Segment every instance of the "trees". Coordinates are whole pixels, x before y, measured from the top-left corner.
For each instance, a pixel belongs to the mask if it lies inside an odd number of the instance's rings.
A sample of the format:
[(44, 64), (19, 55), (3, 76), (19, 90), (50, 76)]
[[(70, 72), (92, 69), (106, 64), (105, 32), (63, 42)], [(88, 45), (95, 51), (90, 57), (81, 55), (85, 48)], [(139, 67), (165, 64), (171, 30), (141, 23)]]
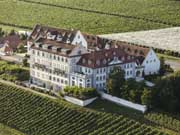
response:
[(86, 99), (96, 97), (97, 95), (96, 89), (92, 88), (84, 88), (76, 86), (71, 86), (73, 87), (67, 86), (66, 86), (63, 91), (60, 91), (60, 95), (65, 95), (74, 97), (80, 99), (84, 99), (82, 100)]
[(107, 92), (112, 95), (115, 96), (116, 96), (120, 97), (121, 95), (122, 90), (125, 83), (124, 72), (123, 70), (118, 67), (116, 67), (110, 72), (109, 77), (107, 80)]
[(168, 76), (158, 80), (158, 81), (154, 89), (153, 90), (153, 100), (152, 98), (153, 104), (154, 106), (170, 112), (174, 112), (176, 111), (180, 112), (180, 80), (180, 71), (178, 72), (176, 72), (171, 75)]
[(22, 65), (26, 67), (30, 66), (29, 65), (27, 58), (24, 58), (22, 62)]
[(141, 96), (141, 103), (144, 105), (151, 106), (152, 96), (152, 92), (146, 88), (144, 88), (144, 89)]
[(0, 37), (3, 37), (5, 33), (2, 29), (1, 27), (0, 29)]
[(12, 29), (9, 33), (8, 35), (15, 35), (16, 33), (14, 29)]
[(26, 53), (27, 51), (27, 50), (24, 45), (24, 44), (21, 43), (18, 47), (17, 50), (18, 53)]
[(165, 62), (164, 57), (160, 57), (160, 69), (159, 73), (162, 77), (164, 75), (166, 70), (165, 66)]

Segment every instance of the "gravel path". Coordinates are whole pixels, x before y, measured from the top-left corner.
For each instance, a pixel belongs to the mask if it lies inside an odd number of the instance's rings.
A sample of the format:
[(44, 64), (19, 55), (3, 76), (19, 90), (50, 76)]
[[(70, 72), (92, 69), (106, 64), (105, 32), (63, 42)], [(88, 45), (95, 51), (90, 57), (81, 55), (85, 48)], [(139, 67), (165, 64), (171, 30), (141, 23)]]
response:
[(172, 27), (174, 28), (170, 28), (155, 30), (144, 31), (134, 32), (120, 33), (114, 34), (100, 35), (101, 37), (105, 37), (105, 38), (117, 40), (124, 41), (132, 43), (137, 43), (135, 44), (143, 45), (151, 47), (159, 48), (169, 50), (176, 51), (180, 52), (180, 27)]
[(166, 60), (165, 63), (170, 65), (175, 71), (180, 70), (180, 62), (175, 61), (171, 60)]

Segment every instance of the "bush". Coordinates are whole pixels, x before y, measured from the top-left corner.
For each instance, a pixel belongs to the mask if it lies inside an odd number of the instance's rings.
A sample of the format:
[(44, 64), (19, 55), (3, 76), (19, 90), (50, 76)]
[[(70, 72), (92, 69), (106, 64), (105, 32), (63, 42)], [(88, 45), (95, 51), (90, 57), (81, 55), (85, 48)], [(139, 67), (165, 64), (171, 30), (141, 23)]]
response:
[(64, 90), (60, 92), (61, 97), (63, 95), (71, 96), (79, 99), (87, 99), (92, 98), (97, 96), (97, 94), (96, 89), (92, 88), (85, 88), (74, 86), (72, 87), (68, 86), (64, 88)]
[(14, 82), (17, 81), (24, 81), (29, 80), (29, 71), (23, 68), (18, 65), (11, 63), (6, 62), (4, 61), (0, 61), (0, 66), (1, 64), (0, 69), (0, 78), (6, 80)]

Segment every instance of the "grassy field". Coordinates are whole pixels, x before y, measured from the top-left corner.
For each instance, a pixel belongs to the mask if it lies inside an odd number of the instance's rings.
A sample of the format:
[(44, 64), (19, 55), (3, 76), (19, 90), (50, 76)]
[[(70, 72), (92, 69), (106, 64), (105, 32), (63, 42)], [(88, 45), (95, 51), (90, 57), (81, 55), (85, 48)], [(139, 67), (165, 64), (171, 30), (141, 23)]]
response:
[[(40, 2), (59, 5), (68, 6), (68, 8), (44, 5), (35, 3), (25, 2), (17, 0), (0, 0), (0, 22), (22, 26), (32, 27), (38, 23), (58, 27), (71, 29), (70, 28), (80, 29), (81, 31), (98, 34), (113, 33), (132, 31), (145, 30), (170, 27), (174, 24), (180, 24), (180, 18), (178, 12), (180, 9), (180, 2), (165, 0), (151, 0), (153, 1), (145, 0), (136, 0), (129, 2), (129, 0), (120, 1), (110, 0), (92, 0), (88, 1), (78, 0), (75, 1), (71, 0), (44, 0)], [(95, 10), (102, 12), (104, 12), (108, 14), (106, 14), (91, 12)], [(166, 24), (162, 23), (156, 20), (167, 22)], [(87, 9), (91, 11), (89, 12), (85, 11), (82, 9)], [(74, 9), (70, 9), (69, 7), (74, 8), (78, 8), (78, 10)], [(118, 15), (109, 14), (107, 13), (113, 13)]]
[(0, 123), (0, 135), (24, 135), (24, 134), (19, 132), (19, 131), (16, 130), (6, 126)]
[(167, 60), (171, 60), (177, 62), (179, 62), (180, 64), (180, 58), (167, 55), (158, 53), (159, 54), (157, 54), (159, 58), (162, 57), (166, 58), (164, 59)]
[(136, 17), (143, 18), (143, 17), (147, 19), (158, 20), (171, 23), (175, 23), (179, 24), (180, 22), (180, 15), (178, 11), (180, 11), (180, 2), (175, 0), (150, 0), (152, 1), (146, 0), (135, 0), (131, 1), (127, 0), (75, 0), (77, 1), (71, 0), (28, 0), (31, 1), (53, 4), (54, 5), (59, 5), (69, 7), (73, 7), (78, 8), (91, 10), (96, 11), (100, 11), (108, 13), (114, 13), (124, 15), (124, 17), (127, 16), (131, 16)]

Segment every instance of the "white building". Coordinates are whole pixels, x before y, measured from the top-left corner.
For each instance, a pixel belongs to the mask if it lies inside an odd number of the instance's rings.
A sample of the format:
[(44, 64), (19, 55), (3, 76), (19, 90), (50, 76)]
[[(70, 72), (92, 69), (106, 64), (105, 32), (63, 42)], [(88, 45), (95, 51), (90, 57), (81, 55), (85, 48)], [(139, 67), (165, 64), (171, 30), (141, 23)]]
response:
[(73, 86), (75, 85), (81, 87), (93, 87), (99, 89), (104, 89), (106, 85), (106, 81), (108, 77), (109, 72), (115, 67), (121, 67), (125, 72), (125, 79), (132, 78), (141, 77), (145, 75), (158, 73), (160, 66), (159, 60), (156, 55), (152, 49), (144, 48), (130, 45), (126, 43), (114, 41), (109, 41), (106, 39), (100, 38), (96, 36), (82, 33), (80, 31), (70, 30), (65, 30), (36, 25), (29, 39), (28, 44), (28, 53), (30, 56), (30, 65), (31, 83), (35, 85), (49, 89), (57, 90), (61, 90), (66, 86)]

